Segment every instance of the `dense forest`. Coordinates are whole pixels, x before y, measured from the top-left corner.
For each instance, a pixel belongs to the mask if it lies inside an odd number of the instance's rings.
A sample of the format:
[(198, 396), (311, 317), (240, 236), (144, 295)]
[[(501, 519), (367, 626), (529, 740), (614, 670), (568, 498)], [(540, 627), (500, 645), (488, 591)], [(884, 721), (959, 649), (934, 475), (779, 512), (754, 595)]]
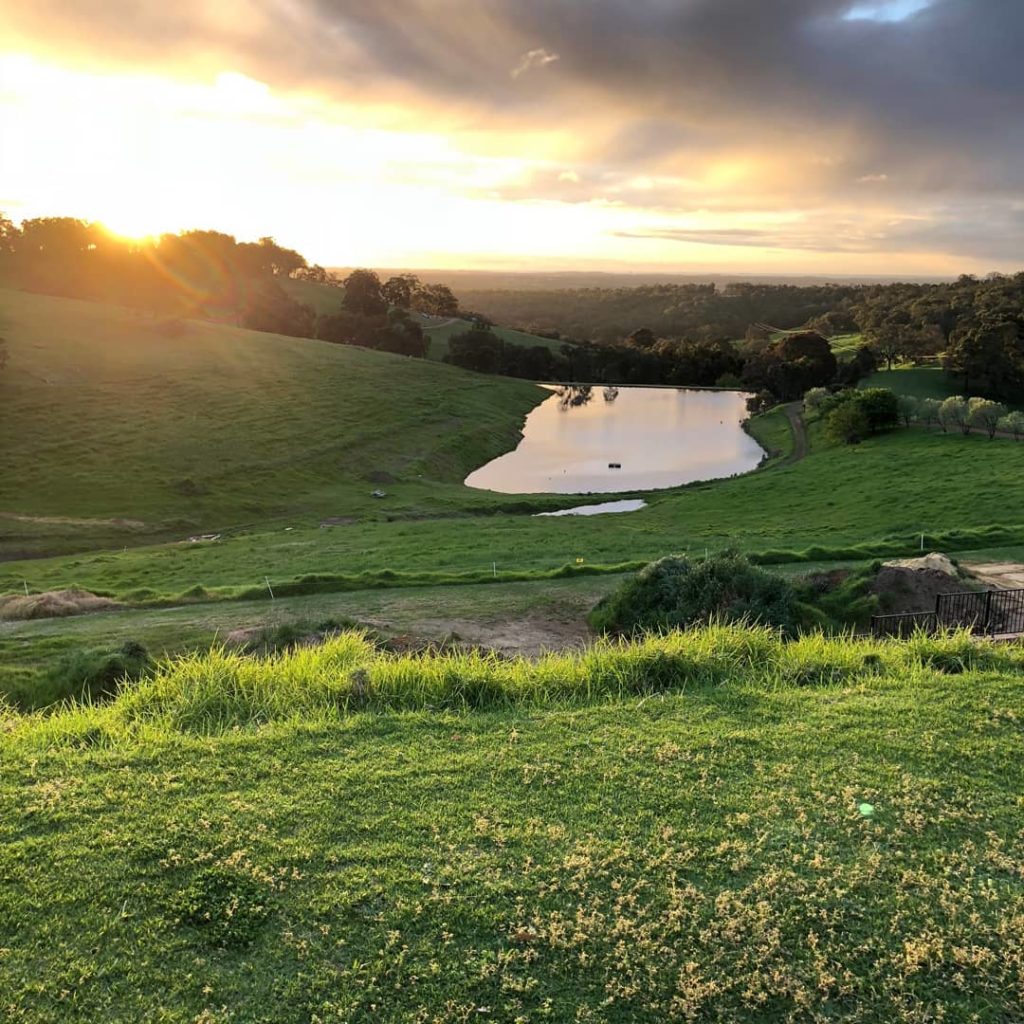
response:
[(817, 331), (827, 337), (858, 333), (877, 359), (891, 366), (898, 361), (939, 362), (963, 381), (964, 389), (1013, 401), (1024, 399), (1024, 272), (1010, 276), (992, 275), (984, 279), (967, 276), (945, 283), (771, 285), (754, 283), (660, 285), (631, 288), (464, 292), (463, 299), (492, 319), (551, 338), (616, 345), (636, 335), (695, 343), (763, 343), (779, 332), (800, 329)]

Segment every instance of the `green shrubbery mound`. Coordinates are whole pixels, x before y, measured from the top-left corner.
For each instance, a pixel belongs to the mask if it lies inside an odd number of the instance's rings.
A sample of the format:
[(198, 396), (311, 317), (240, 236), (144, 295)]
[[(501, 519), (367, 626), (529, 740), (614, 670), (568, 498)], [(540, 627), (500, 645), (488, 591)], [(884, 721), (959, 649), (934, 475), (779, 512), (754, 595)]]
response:
[(627, 634), (639, 631), (662, 631), (715, 621), (748, 622), (780, 628), (788, 635), (796, 634), (802, 615), (795, 590), (788, 581), (754, 566), (743, 556), (734, 552), (726, 552), (695, 561), (679, 556), (667, 557), (648, 565), (595, 607), (588, 618), (592, 628), (605, 633)]

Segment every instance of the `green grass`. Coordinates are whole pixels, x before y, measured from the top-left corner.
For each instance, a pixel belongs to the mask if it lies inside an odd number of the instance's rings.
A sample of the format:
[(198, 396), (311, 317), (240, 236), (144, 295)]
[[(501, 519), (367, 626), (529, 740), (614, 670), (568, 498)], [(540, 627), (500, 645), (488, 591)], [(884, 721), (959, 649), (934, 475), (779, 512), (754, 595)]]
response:
[(864, 343), (863, 335), (859, 332), (842, 335), (838, 335), (829, 339), (832, 352), (841, 362), (849, 360)]
[(930, 548), (959, 551), (1024, 543), (1024, 520), (1005, 496), (1024, 485), (1024, 445), (1005, 440), (902, 429), (853, 447), (825, 445), (812, 424), (812, 451), (805, 459), (739, 477), (648, 495), (649, 508), (622, 516), (539, 518), (509, 514), (362, 522), (326, 530), (297, 524), (294, 530), (254, 531), (206, 544), (178, 544), (0, 564), (0, 591), (45, 590), (74, 584), (134, 600), (185, 596), (193, 587), (226, 588), (237, 597), (265, 589), (264, 577), (293, 591), (488, 581), (495, 565), (501, 580), (556, 572), (582, 558), (584, 569), (647, 561), (668, 553), (693, 553), (733, 546), (772, 562), (853, 560), (914, 553), (924, 532)]
[(67, 618), (0, 623), (0, 698), (29, 711), (71, 694), (74, 682), (66, 678), (66, 661), (82, 651), (115, 651), (130, 641), (143, 644), (155, 657), (174, 656), (209, 648), (237, 630), (289, 628), (297, 623), (317, 624), (326, 620), (361, 622), (388, 636), (409, 636), (441, 641), (450, 632), (464, 637), (515, 636), (521, 625), (539, 624), (541, 636), (551, 631), (552, 624), (561, 624), (567, 633), (585, 634), (585, 618), (591, 607), (620, 582), (620, 576), (608, 575), (479, 586), (415, 587), (304, 595), (270, 600), (242, 601), (117, 611)]
[(332, 286), (310, 281), (288, 279), (280, 282), (282, 286), (292, 298), (313, 308), (317, 316), (330, 315), (339, 312), (345, 293), (344, 288)]
[[(451, 337), (471, 329), (473, 325), (466, 320), (457, 320), (435, 328), (428, 325), (434, 321), (423, 321), (426, 335), (430, 342), (428, 357), (433, 360), (442, 361), (448, 352), (448, 343)], [(510, 344), (526, 347), (543, 347), (560, 354), (563, 341), (545, 338), (505, 327), (496, 326), (492, 328), (494, 334)]]
[(880, 370), (862, 380), (859, 386), (863, 388), (886, 388), (898, 394), (906, 394), (918, 398), (931, 398), (942, 400), (963, 390), (939, 367), (902, 367), (891, 370)]
[(744, 425), (745, 429), (761, 446), (767, 454), (769, 462), (792, 456), (794, 448), (794, 441), (792, 428), (784, 408), (779, 406), (769, 412), (749, 418)]
[[(0, 727), (0, 1004), (11, 1021), (111, 1022), (505, 1021), (856, 1020), (865, 1024), (943, 1020), (996, 1024), (1016, 1018), (1024, 950), (1021, 934), (1020, 725), (1024, 715), (1019, 648), (975, 648), (961, 640), (842, 647), (817, 641), (784, 648), (769, 636), (732, 630), (597, 652), (543, 666), (474, 661), (381, 659), (351, 641), (262, 670), (282, 683), (228, 686), (223, 659), (183, 665), (106, 706), (31, 719), (7, 718)], [(354, 685), (372, 710), (344, 710)]]
[(381, 479), (390, 495), (386, 510), (420, 514), (495, 503), (492, 496), (460, 486), (466, 473), (513, 445), (524, 416), (545, 394), (526, 382), (483, 377), (452, 368), (356, 348), (253, 332), (199, 321), (182, 322), (179, 333), (164, 331), (160, 322), (118, 307), (0, 290), (0, 332), (7, 340), (10, 361), (0, 378), (0, 436), (18, 440), (0, 449), (0, 552), (132, 545), (148, 535), (179, 536), (285, 517), (317, 523), (322, 516), (378, 516), (384, 506), (369, 495)]

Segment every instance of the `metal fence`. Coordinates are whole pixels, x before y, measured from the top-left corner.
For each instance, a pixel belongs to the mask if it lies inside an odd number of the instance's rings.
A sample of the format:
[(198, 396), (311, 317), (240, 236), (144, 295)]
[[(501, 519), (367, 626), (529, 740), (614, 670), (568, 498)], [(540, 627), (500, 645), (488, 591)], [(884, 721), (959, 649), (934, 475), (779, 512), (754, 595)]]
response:
[(938, 628), (964, 628), (976, 633), (990, 635), (1024, 633), (1024, 589), (1011, 590), (971, 591), (942, 594), (937, 597), (935, 611), (872, 616), (871, 627), (872, 636), (906, 638), (918, 631), (933, 632)]
[(935, 612), (915, 612), (911, 613), (888, 614), (873, 616), (871, 622), (871, 631), (873, 636), (880, 637), (907, 639), (919, 630), (930, 633), (935, 631), (937, 623)]
[(974, 632), (988, 634), (1024, 633), (1024, 589), (943, 594), (938, 596), (936, 604), (936, 620), (943, 626), (969, 629)]

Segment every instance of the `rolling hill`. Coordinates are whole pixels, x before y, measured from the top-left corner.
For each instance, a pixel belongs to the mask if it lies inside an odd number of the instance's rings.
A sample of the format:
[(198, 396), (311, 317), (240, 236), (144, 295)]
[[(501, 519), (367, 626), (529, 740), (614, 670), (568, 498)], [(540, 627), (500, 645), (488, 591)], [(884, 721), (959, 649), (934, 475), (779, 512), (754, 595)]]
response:
[(474, 495), (459, 486), (467, 472), (513, 445), (523, 417), (544, 395), (526, 382), (483, 377), (442, 365), (350, 347), (249, 331), (201, 321), (162, 321), (120, 307), (0, 290), (0, 333), (7, 341), (10, 362), (0, 374), (0, 435), (7, 439), (0, 453), (0, 533), (4, 550), (93, 546), (113, 538), (130, 542), (146, 535), (174, 535), (262, 521), (284, 514), (308, 517), (368, 515), (378, 511), (370, 491), (403, 480), (402, 501), (420, 511), (444, 509), (455, 492), (463, 506)]

